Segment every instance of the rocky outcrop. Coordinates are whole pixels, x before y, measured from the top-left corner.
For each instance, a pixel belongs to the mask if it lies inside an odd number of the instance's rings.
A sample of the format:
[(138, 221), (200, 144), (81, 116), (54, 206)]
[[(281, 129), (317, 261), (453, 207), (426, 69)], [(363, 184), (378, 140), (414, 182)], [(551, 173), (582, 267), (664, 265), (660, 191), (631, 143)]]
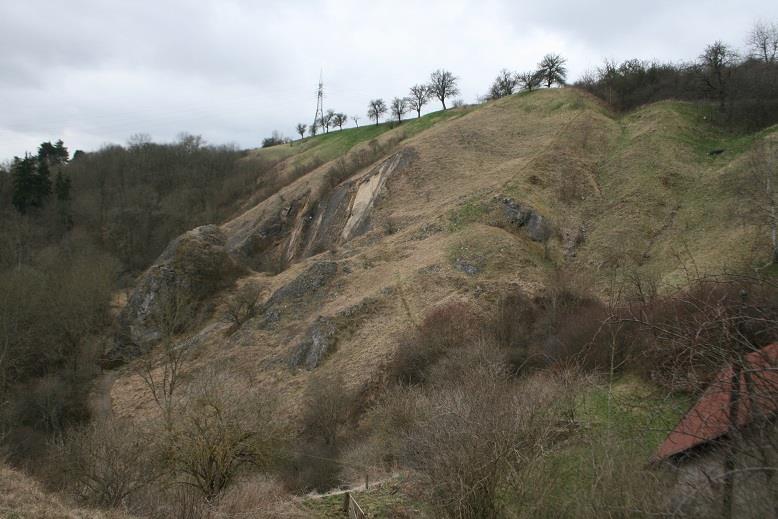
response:
[(337, 328), (333, 320), (325, 317), (319, 316), (312, 326), (308, 330), (305, 338), (294, 350), (290, 362), (290, 367), (295, 368), (304, 368), (310, 370), (316, 368), (335, 345)]
[(286, 251), (289, 245), (290, 237), (294, 230), (300, 227), (300, 222), (308, 217), (307, 213), (310, 202), (310, 191), (272, 210), (270, 209), (252, 225), (241, 228), (229, 237), (227, 245), (228, 251), (236, 256), (243, 264), (257, 271), (276, 272), (283, 270), (290, 260)]
[(364, 225), (369, 217), (370, 212), (379, 194), (390, 176), (397, 171), (407, 166), (415, 154), (413, 148), (406, 148), (394, 154), (375, 167), (366, 175), (359, 180), (357, 190), (351, 203), (350, 212), (341, 232), (342, 240), (347, 241), (364, 231)]
[(366, 297), (358, 303), (340, 311), (331, 317), (319, 316), (313, 324), (308, 328), (302, 341), (293, 348), (288, 364), (292, 368), (304, 368), (308, 370), (312, 370), (319, 366), (326, 357), (334, 351), (340, 338), (347, 337), (357, 329), (367, 317), (377, 311), (382, 301), (374, 297)]
[(115, 364), (144, 352), (160, 339), (162, 333), (161, 326), (175, 326), (175, 323), (162, 323), (174, 319), (183, 319), (185, 314), (191, 314), (198, 303), (223, 288), (233, 283), (242, 270), (224, 249), (225, 236), (217, 226), (209, 225), (194, 229), (173, 240), (153, 265), (140, 278), (127, 303), (117, 318), (117, 333), (104, 358), (106, 364)]
[(243, 261), (248, 266), (256, 270), (277, 272), (297, 260), (312, 256), (364, 233), (369, 227), (370, 215), (389, 178), (407, 166), (417, 153), (411, 148), (405, 148), (390, 156), (365, 172), (334, 187), (309, 188), (287, 203), (271, 202), (254, 216), (242, 215), (239, 223), (228, 223), (224, 227), (232, 229), (228, 249)]
[(549, 222), (541, 215), (532, 208), (526, 205), (522, 205), (511, 198), (505, 197), (498, 197), (499, 202), (502, 206), (504, 216), (509, 224), (513, 227), (522, 229), (533, 241), (544, 242), (550, 238), (552, 233), (552, 228)]
[(338, 265), (334, 262), (318, 262), (313, 264), (292, 280), (275, 291), (263, 306), (262, 312), (266, 326), (278, 321), (285, 313), (296, 312), (308, 305), (316, 303), (317, 297), (321, 295), (322, 291), (335, 276), (338, 270)]

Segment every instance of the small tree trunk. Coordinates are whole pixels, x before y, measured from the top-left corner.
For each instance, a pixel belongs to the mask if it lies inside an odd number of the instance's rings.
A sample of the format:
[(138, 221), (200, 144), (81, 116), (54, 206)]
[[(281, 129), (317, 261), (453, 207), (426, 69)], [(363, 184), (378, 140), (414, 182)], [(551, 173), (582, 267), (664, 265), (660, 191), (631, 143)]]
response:
[[(737, 434), (731, 434), (725, 450), (724, 469), (724, 484), (722, 506), (723, 504), (722, 517), (726, 519), (731, 519), (733, 516), (733, 511), (735, 484), (736, 447), (734, 443), (737, 441)], [(740, 375), (741, 371), (737, 360), (732, 367), (733, 373), (731, 379), (730, 399), (729, 408), (729, 421), (732, 432), (736, 432), (738, 415), (739, 403)]]
[(776, 202), (772, 192), (772, 188), (771, 177), (772, 173), (771, 168), (771, 164), (768, 164), (768, 167), (766, 183), (766, 194), (767, 194), (770, 211), (771, 240), (772, 250), (772, 263), (778, 263), (778, 216), (776, 213)]

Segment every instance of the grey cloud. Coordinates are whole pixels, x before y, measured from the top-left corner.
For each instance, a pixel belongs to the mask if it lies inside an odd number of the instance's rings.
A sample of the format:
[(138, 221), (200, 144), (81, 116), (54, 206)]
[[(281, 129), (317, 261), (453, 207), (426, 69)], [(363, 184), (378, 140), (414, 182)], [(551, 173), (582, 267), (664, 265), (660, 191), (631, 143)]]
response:
[(124, 142), (132, 133), (147, 132), (160, 141), (172, 139), (180, 130), (201, 134), (210, 142), (235, 142), (241, 146), (255, 146), (275, 128), (292, 135), (295, 122), (311, 122), (319, 71), (323, 67), (328, 106), (363, 117), (369, 98), (404, 95), (410, 85), (426, 80), (431, 70), (446, 66), (460, 77), (464, 99), (471, 101), (484, 92), (499, 68), (531, 68), (546, 51), (558, 51), (567, 55), (573, 77), (607, 57), (624, 58), (693, 59), (707, 43), (719, 38), (740, 46), (750, 24), (757, 18), (778, 19), (778, 4), (752, 0), (718, 2), (713, 9), (708, 1), (605, 2), (480, 0), (388, 1), (331, 0), (292, 2), (285, 1), (215, 0), (196, 1), (28, 0), (0, 4), (0, 160), (33, 149), (40, 141), (62, 137), (73, 148), (93, 149), (106, 142)]

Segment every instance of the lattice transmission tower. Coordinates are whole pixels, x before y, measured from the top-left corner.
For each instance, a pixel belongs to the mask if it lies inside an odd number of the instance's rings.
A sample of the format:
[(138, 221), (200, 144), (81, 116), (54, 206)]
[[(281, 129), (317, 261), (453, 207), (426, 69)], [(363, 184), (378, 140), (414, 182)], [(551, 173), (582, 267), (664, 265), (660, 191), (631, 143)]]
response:
[(316, 128), (323, 119), (324, 117), (324, 108), (323, 101), (324, 97), (323, 76), (323, 71), (320, 70), (320, 79), (318, 84), (317, 99), (317, 103), (315, 116), (313, 122), (313, 128)]

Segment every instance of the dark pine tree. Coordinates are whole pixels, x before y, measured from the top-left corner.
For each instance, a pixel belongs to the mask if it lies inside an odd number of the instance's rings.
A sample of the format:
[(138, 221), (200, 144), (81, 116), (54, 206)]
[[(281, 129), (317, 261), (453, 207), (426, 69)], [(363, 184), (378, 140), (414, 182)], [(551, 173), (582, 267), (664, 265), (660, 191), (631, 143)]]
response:
[(31, 208), (38, 208), (43, 207), (52, 191), (52, 183), (47, 160), (34, 157), (26, 154), (23, 160), (15, 157), (12, 167), (13, 191), (12, 202), (19, 212), (24, 214)]
[(38, 161), (36, 173), (34, 177), (34, 189), (30, 204), (31, 205), (38, 208), (43, 207), (47, 199), (52, 192), (52, 183), (48, 161), (44, 160), (42, 161)]
[(55, 143), (54, 150), (54, 154), (56, 158), (56, 164), (60, 165), (68, 162), (69, 158), (69, 153), (67, 147), (64, 146), (64, 142), (60, 139)]
[(33, 158), (26, 154), (23, 160), (15, 156), (11, 169), (13, 186), (12, 203), (20, 213), (24, 214), (30, 205), (35, 192), (36, 178), (35, 163)]
[(57, 200), (61, 202), (66, 202), (70, 200), (71, 181), (68, 175), (62, 173), (60, 169), (55, 177), (54, 190)]

